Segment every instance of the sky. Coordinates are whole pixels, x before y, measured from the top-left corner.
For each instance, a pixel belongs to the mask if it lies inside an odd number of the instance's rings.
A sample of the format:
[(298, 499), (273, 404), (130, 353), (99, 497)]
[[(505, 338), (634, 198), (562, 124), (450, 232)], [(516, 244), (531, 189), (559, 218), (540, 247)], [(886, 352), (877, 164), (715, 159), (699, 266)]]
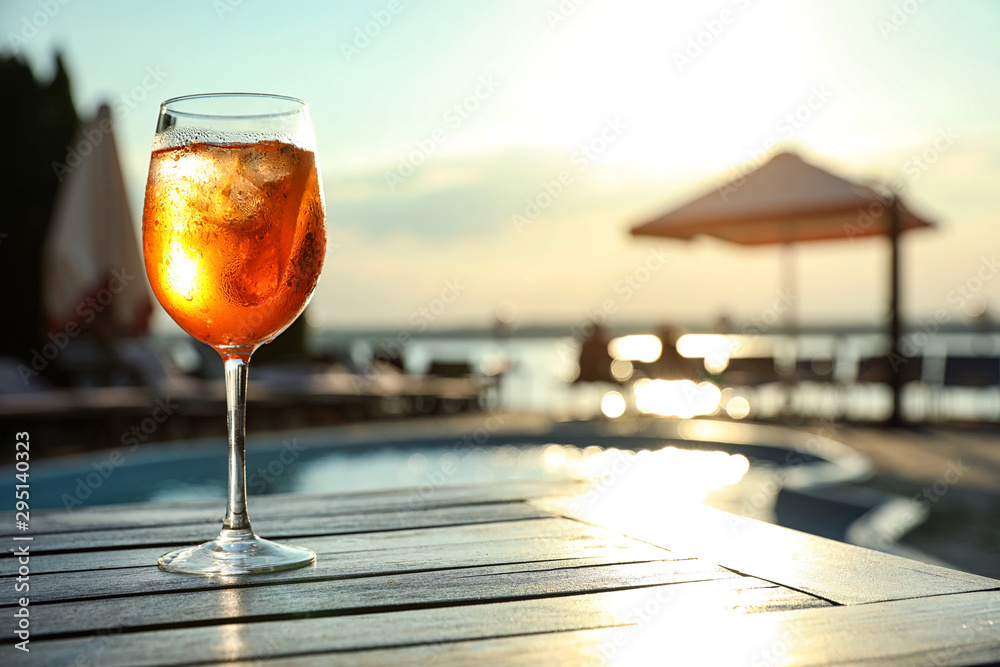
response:
[[(845, 177), (876, 183), (899, 181), (909, 207), (939, 224), (935, 230), (911, 234), (902, 243), (904, 313), (912, 324), (1000, 311), (1000, 226), (1000, 4), (986, 0), (943, 3), (914, 0), (718, 0), (698, 3), (659, 0), (353, 1), (263, 3), (258, 0), (176, 0), (168, 4), (97, 0), (9, 0), (0, 5), (0, 49), (21, 53), (42, 77), (51, 74), (55, 50), (63, 52), (80, 112), (89, 117), (102, 101), (111, 104), (130, 203), (138, 224), (158, 104), (166, 98), (199, 92), (248, 91), (293, 95), (309, 101), (324, 178), (329, 237), (327, 265), (308, 313), (311, 323), (332, 328), (395, 327), (405, 331), (490, 325), (498, 315), (515, 325), (573, 323), (606, 316), (611, 325), (639, 322), (708, 325), (724, 314), (737, 325), (768, 317), (783, 302), (780, 247), (740, 248), (706, 238), (690, 242), (632, 238), (627, 230), (746, 170), (774, 150), (790, 149)], [(795, 254), (800, 322), (878, 324), (887, 312), (889, 248), (884, 238), (799, 245)]]

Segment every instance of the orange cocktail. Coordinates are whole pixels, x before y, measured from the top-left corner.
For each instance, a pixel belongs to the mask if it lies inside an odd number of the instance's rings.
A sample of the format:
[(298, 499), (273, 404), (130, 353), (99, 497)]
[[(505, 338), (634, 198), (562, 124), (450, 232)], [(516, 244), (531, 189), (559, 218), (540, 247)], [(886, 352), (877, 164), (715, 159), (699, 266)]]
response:
[(249, 144), (219, 144), (195, 143), (155, 151), (152, 155), (143, 216), (143, 240), (146, 268), (154, 293), (169, 315), (190, 335), (213, 346), (255, 346), (273, 339), (301, 313), (318, 281), (325, 254), (326, 237), (324, 209), (314, 153), (276, 140)]

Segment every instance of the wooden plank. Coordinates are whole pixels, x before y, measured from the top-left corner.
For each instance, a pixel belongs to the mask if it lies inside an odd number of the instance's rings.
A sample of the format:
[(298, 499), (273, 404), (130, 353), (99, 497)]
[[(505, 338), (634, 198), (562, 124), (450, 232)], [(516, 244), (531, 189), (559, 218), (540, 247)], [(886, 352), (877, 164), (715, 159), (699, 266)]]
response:
[[(362, 577), (501, 564), (568, 561), (606, 564), (678, 559), (671, 552), (640, 542), (607, 534), (599, 529), (581, 530), (581, 526), (565, 520), (562, 531), (551, 524), (560, 520), (528, 521), (529, 530), (507, 529), (518, 524), (489, 524), (489, 532), (478, 526), (465, 526), (435, 530), (432, 536), (425, 531), (409, 540), (383, 539), (394, 533), (373, 533), (362, 543), (353, 543), (337, 538), (309, 538), (293, 542), (311, 546), (318, 554), (317, 563), (310, 567), (275, 574), (262, 578), (207, 578), (170, 574), (159, 569), (152, 560), (139, 567), (102, 571), (83, 571), (41, 574), (32, 569), (31, 582), (32, 602), (39, 603), (128, 595), (164, 593), (305, 581)], [(552, 535), (545, 535), (544, 528), (551, 530)]]
[[(614, 627), (700, 613), (710, 616), (812, 607), (827, 604), (809, 596), (746, 577), (729, 578), (618, 591), (515, 601), (344, 616), (229, 624), (129, 633), (112, 625), (93, 636), (66, 639), (32, 640), (31, 665), (66, 665), (78, 660), (105, 667), (163, 665), (234, 660), (290, 663), (292, 655), (317, 654), (300, 659), (325, 663), (365, 664), (365, 651), (390, 646), (404, 647), (433, 642), (447, 642), (515, 636), (514, 643), (524, 641), (529, 633), (559, 633), (586, 628)], [(447, 646), (434, 645), (426, 657), (447, 657)], [(395, 651), (384, 652), (389, 661), (374, 664), (396, 664)], [(398, 664), (432, 664), (429, 660)], [(546, 664), (535, 659), (521, 664)], [(559, 635), (545, 634), (551, 642)], [(400, 657), (414, 654), (399, 650)]]
[[(428, 484), (418, 488), (348, 494), (282, 494), (250, 495), (249, 504), (252, 520), (295, 516), (301, 517), (384, 512), (389, 513), (465, 504), (500, 503), (552, 496), (571, 495), (585, 489), (585, 484), (577, 480), (539, 480), (507, 482), (485, 485), (438, 485)], [(165, 503), (74, 507), (70, 509), (32, 510), (31, 534), (146, 526), (159, 527), (166, 525), (220, 522), (225, 510), (225, 499)], [(14, 512), (1, 512), (0, 517), (0, 537), (22, 534), (14, 529)]]
[(1000, 655), (1000, 599), (987, 593), (966, 593), (925, 600), (907, 600), (859, 606), (730, 617), (710, 617), (704, 614), (645, 625), (410, 646), (402, 648), (276, 658), (271, 654), (257, 664), (308, 667), (318, 665), (432, 664), (443, 667), (476, 664), (503, 665), (670, 665), (783, 666), (844, 664), (877, 667), (961, 666), (998, 663)]
[[(567, 519), (551, 517), (536, 520), (483, 523), (317, 537), (287, 538), (284, 542), (306, 546), (324, 554), (342, 554), (354, 551), (414, 547), (430, 544), (439, 547), (452, 544), (483, 543), (487, 544), (496, 539), (574, 540), (595, 537), (617, 540), (621, 537), (603, 529)], [(120, 568), (137, 568), (152, 565), (167, 550), (162, 547), (140, 548), (33, 555), (31, 559), (31, 570), (34, 575), (61, 572), (90, 571), (94, 572)], [(0, 560), (0, 575), (9, 576), (16, 571), (16, 561), (12, 559)], [(691, 556), (658, 548), (662, 557), (679, 558)]]
[[(32, 637), (95, 632), (103, 628), (118, 627), (127, 630), (165, 628), (182, 622), (189, 624), (214, 623), (243, 619), (263, 620), (306, 615), (343, 615), (423, 606), (458, 605), (494, 600), (510, 600), (625, 589), (662, 584), (736, 577), (732, 572), (695, 560), (660, 561), (636, 563), (606, 564), (597, 559), (581, 558), (566, 560), (514, 564), (317, 581), (299, 581), (292, 585), (263, 585), (269, 577), (280, 583), (282, 573), (254, 576), (252, 586), (40, 604), (31, 607)], [(5, 636), (12, 638), (13, 614), (4, 622)], [(246, 578), (235, 578), (234, 584), (246, 582)]]
[[(317, 516), (304, 517), (268, 518), (253, 521), (254, 530), (261, 536), (272, 539), (396, 530), (424, 527), (550, 518), (548, 513), (521, 503), (492, 504), (449, 506), (422, 511), (405, 511), (396, 513), (352, 514), (327, 517)], [(202, 542), (217, 537), (222, 521), (215, 523), (188, 524), (133, 528), (123, 526), (115, 529), (110, 529), (37, 535), (31, 543), (31, 552), (41, 554), (55, 552), (134, 547), (157, 545), (165, 549)]]
[(641, 509), (616, 508), (615, 513), (606, 513), (591, 495), (581, 499), (538, 499), (528, 503), (556, 514), (590, 522), (666, 548), (683, 545), (684, 550), (722, 566), (841, 604), (859, 604), (945, 594), (1000, 589), (1000, 580), (993, 579), (920, 562), (818, 537), (703, 506), (685, 507), (680, 511), (659, 511), (655, 521), (645, 521)]
[[(166, 550), (162, 547), (139, 547), (141, 548), (60, 553), (49, 555), (31, 555), (31, 573), (43, 574), (61, 572), (88, 571), (98, 572), (111, 569), (140, 567), (154, 563)], [(16, 572), (17, 566), (16, 559), (8, 558), (0, 560), (0, 576), (6, 577), (11, 576)]]

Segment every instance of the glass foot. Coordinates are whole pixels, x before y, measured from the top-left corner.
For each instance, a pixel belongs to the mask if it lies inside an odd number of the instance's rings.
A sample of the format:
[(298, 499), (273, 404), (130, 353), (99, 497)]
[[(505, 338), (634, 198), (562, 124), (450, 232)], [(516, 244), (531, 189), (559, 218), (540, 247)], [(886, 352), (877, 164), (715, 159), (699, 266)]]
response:
[(316, 556), (314, 552), (305, 548), (277, 543), (258, 537), (251, 531), (235, 531), (223, 530), (218, 538), (200, 545), (176, 550), (161, 556), (158, 561), (159, 567), (169, 572), (214, 576), (274, 572), (288, 570), (306, 566), (315, 562)]

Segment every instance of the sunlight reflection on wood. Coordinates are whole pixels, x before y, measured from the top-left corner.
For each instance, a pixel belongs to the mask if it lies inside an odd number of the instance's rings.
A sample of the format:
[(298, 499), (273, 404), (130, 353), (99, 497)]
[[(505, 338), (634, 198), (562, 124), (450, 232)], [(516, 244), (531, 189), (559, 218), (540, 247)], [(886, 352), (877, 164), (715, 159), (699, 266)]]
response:
[[(240, 656), (245, 654), (246, 650), (244, 634), (247, 630), (245, 626), (233, 624), (220, 625), (219, 636), (221, 653), (229, 659), (236, 659)], [(240, 598), (240, 588), (224, 588), (218, 591), (221, 615), (227, 617), (239, 617), (244, 610)], [(234, 578), (224, 577), (219, 579), (229, 580)]]

